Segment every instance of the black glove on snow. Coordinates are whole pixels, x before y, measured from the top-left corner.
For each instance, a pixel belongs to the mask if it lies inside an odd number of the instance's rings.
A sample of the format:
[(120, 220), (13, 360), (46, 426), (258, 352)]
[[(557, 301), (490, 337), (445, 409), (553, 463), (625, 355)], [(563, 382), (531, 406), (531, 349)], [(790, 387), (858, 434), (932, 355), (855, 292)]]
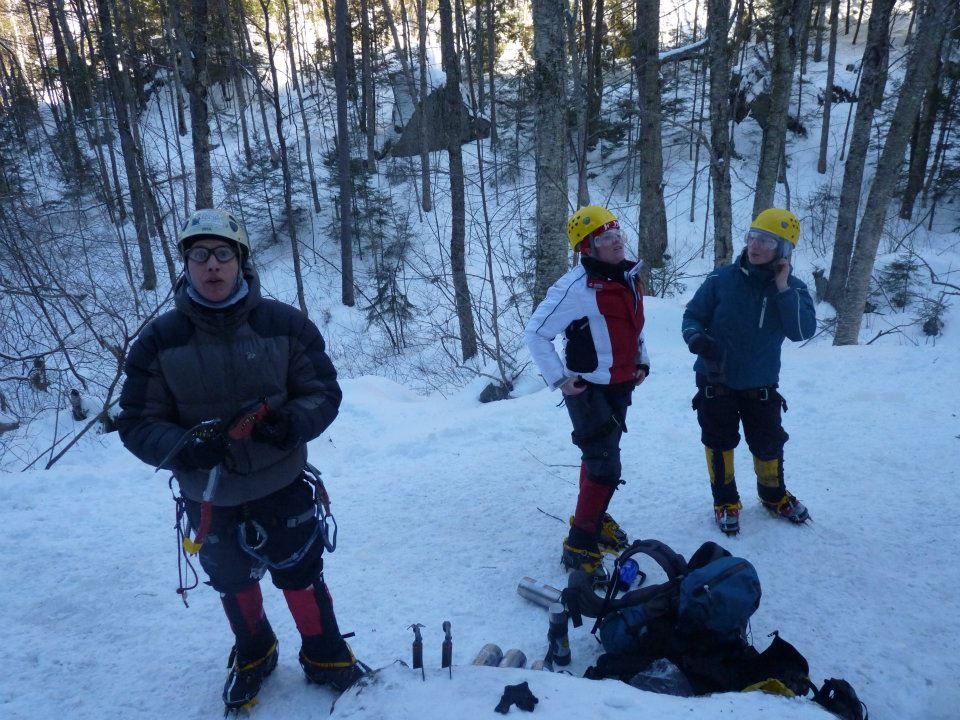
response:
[(520, 709), (528, 712), (532, 712), (535, 706), (539, 701), (537, 697), (533, 695), (526, 681), (520, 684), (505, 686), (503, 694), (499, 703), (495, 708), (495, 711), (502, 714), (506, 714), (511, 706), (515, 704)]
[(186, 443), (177, 456), (177, 465), (183, 470), (209, 470), (224, 460), (228, 449), (227, 439), (221, 434), (217, 433), (209, 436), (195, 439)]
[(300, 443), (300, 434), (296, 426), (295, 418), (289, 411), (279, 410), (272, 410), (262, 419), (256, 423), (251, 433), (251, 437), (254, 441), (270, 444), (285, 450), (293, 448)]
[(706, 360), (719, 361), (722, 357), (722, 351), (718, 342), (712, 337), (704, 333), (697, 333), (692, 336), (688, 342), (688, 348), (691, 353), (701, 356)]

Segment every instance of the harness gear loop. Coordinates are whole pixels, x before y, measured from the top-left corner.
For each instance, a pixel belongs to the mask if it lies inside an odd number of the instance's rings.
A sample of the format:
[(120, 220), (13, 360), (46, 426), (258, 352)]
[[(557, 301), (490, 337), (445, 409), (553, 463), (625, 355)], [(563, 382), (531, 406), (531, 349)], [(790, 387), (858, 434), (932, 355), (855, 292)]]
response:
[[(176, 591), (185, 605), (188, 609), (187, 593), (198, 586), (199, 578), (186, 549), (186, 544), (189, 540), (189, 523), (187, 519), (184, 499), (174, 491), (173, 486), (174, 476), (171, 475), (167, 483), (175, 503), (175, 526), (177, 544), (178, 586)], [(185, 576), (188, 571), (193, 577), (192, 582), (189, 586), (185, 585)]]
[(309, 483), (313, 491), (313, 507), (297, 516), (286, 519), (285, 524), (287, 528), (294, 528), (316, 519), (315, 528), (303, 546), (285, 559), (278, 561), (270, 559), (267, 555), (265, 549), (269, 539), (269, 533), (261, 524), (249, 517), (244, 518), (237, 526), (237, 538), (240, 548), (248, 555), (263, 565), (275, 570), (282, 570), (298, 564), (310, 550), (319, 538), (327, 551), (332, 552), (336, 549), (337, 539), (337, 524), (331, 512), (329, 495), (320, 477), (320, 471), (307, 462), (301, 476), (304, 480)]

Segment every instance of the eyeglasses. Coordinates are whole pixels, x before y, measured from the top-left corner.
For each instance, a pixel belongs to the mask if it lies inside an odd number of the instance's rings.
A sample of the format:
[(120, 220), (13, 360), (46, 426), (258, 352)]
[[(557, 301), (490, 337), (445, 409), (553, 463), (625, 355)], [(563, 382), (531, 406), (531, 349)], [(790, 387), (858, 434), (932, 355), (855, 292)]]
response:
[(219, 263), (228, 263), (237, 257), (237, 249), (227, 245), (222, 245), (212, 249), (202, 246), (193, 247), (186, 251), (185, 256), (190, 260), (199, 264), (206, 263), (212, 254)]
[(607, 246), (614, 244), (618, 240), (625, 244), (625, 237), (621, 229), (613, 228), (602, 233), (590, 241), (594, 247)]
[(776, 249), (780, 243), (780, 238), (772, 234), (762, 230), (756, 229), (752, 229), (747, 233), (746, 240), (747, 245), (753, 244), (766, 249)]

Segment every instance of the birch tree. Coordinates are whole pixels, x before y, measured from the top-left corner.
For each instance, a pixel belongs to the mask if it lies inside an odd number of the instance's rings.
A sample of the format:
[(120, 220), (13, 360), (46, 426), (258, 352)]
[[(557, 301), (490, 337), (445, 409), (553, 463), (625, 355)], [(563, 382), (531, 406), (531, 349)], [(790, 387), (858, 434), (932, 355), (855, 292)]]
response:
[(536, 219), (536, 252), (533, 302), (536, 306), (543, 300), (548, 289), (567, 269), (567, 242), (565, 230), (568, 205), (566, 163), (566, 66), (564, 48), (564, 0), (533, 0), (534, 46), (534, 85), (536, 96), (535, 134), (536, 138), (536, 180), (537, 196)]
[(888, 41), (890, 18), (894, 0), (875, 0), (869, 21), (866, 44), (863, 56), (858, 100), (844, 172), (838, 206), (838, 215), (830, 270), (823, 299), (837, 307), (841, 299), (846, 282), (852, 253), (861, 196), (864, 171), (873, 118), (876, 110), (880, 105), (886, 83), (889, 46)]
[(667, 245), (667, 227), (665, 206), (662, 192), (663, 184), (663, 167), (661, 125), (660, 65), (658, 56), (659, 46), (659, 0), (636, 0), (636, 69), (640, 102), (640, 143), (643, 150), (643, 158), (640, 165), (639, 244), (639, 254), (645, 265), (641, 276), (646, 294), (652, 291), (649, 280), (651, 268), (663, 267), (663, 258)]
[(772, 4), (773, 20), (772, 34), (773, 46), (770, 69), (769, 110), (763, 132), (759, 164), (754, 197), (753, 217), (774, 204), (775, 189), (782, 163), (786, 129), (794, 71), (799, 43), (803, 28), (808, 19), (811, 0), (774, 0)]
[(730, 0), (709, 0), (707, 33), (709, 40), (711, 156), (710, 173), (714, 199), (713, 208), (714, 236), (714, 267), (729, 264), (733, 259), (731, 192), (730, 170), (729, 166), (730, 154), (730, 95), (731, 47), (729, 35)]
[(956, 0), (927, 0), (918, 28), (914, 45), (909, 58), (901, 89), (869, 194), (856, 239), (856, 245), (843, 298), (837, 312), (837, 326), (834, 345), (857, 344), (862, 320), (879, 243), (885, 224), (887, 208), (894, 192), (907, 145), (911, 135), (924, 94), (932, 85), (941, 47), (948, 25), (956, 14)]

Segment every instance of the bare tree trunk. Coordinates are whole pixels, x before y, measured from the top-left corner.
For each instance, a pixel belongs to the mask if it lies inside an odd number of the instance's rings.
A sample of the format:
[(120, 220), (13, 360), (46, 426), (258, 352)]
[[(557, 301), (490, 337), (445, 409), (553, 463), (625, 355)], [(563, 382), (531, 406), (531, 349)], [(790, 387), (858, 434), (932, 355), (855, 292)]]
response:
[[(182, 138), (187, 135), (186, 117), (183, 93), (182, 80), (184, 73), (180, 63), (180, 57), (190, 51), (182, 25), (182, 12), (180, 0), (168, 0), (169, 4), (168, 15), (169, 26), (168, 33), (172, 33), (172, 37), (168, 37), (168, 46), (171, 59), (175, 104), (176, 104), (178, 133)], [(184, 213), (188, 212), (189, 208), (183, 207)]]
[(928, 91), (925, 93), (917, 121), (911, 137), (909, 159), (909, 171), (900, 209), (900, 218), (911, 219), (915, 201), (922, 188), (928, 163), (934, 128), (942, 96), (940, 85), (943, 68), (942, 62), (938, 62), (933, 81)]
[(292, 204), (292, 184), (287, 147), (283, 131), (283, 114), (280, 101), (280, 90), (275, 61), (275, 51), (270, 32), (270, 15), (269, 10), (270, 0), (259, 0), (264, 16), (264, 37), (267, 47), (269, 68), (272, 82), (273, 98), (280, 164), (282, 172), (286, 222), (291, 244), (292, 259), (297, 290), (298, 303), (301, 311), (308, 316), (304, 291), (299, 244), (296, 228), (296, 218)]
[(639, 254), (645, 265), (641, 275), (645, 293), (650, 294), (653, 290), (649, 282), (651, 269), (663, 267), (663, 256), (667, 247), (667, 225), (663, 193), (663, 167), (661, 125), (661, 95), (659, 79), (660, 65), (658, 56), (659, 20), (659, 0), (636, 0), (636, 66), (641, 120), (640, 143), (643, 149), (643, 160), (640, 169), (639, 242)]
[(298, 107), (301, 120), (305, 151), (309, 180), (315, 213), (320, 213), (322, 208), (318, 193), (318, 186), (312, 152), (312, 137), (303, 98), (296, 61), (296, 48), (293, 35), (288, 0), (283, 0), (283, 4), (285, 24), (285, 32), (290, 78), (296, 94)]
[(484, 68), (485, 51), (484, 51), (485, 37), (483, 27), (484, 8), (481, 0), (474, 0), (475, 39), (476, 49), (476, 73), (478, 93), (478, 109), (482, 114), (485, 103)]
[(487, 0), (487, 52), (489, 87), (489, 102), (490, 108), (489, 117), (491, 125), (490, 130), (491, 147), (496, 147), (498, 137), (497, 133), (496, 108), (495, 79), (496, 47), (495, 0)]
[(802, 30), (809, 17), (810, 0), (773, 0), (772, 9), (774, 16), (769, 113), (763, 132), (753, 208), (753, 217), (774, 204), (775, 187), (780, 173), (793, 78), (798, 48), (798, 39), (804, 35)]
[[(821, 62), (822, 58), (823, 38), (825, 26), (826, 6), (827, 0), (816, 0), (817, 4), (816, 19), (816, 26), (815, 45), (813, 57), (814, 62)], [(833, 0), (831, 0), (831, 5), (833, 4)]]
[(839, 21), (839, 0), (830, 0), (830, 26), (827, 75), (824, 93), (823, 112), (823, 118), (817, 170), (821, 174), (826, 173), (827, 161), (827, 152), (830, 128), (833, 91)]
[(573, 94), (576, 119), (576, 144), (574, 149), (577, 168), (577, 207), (584, 207), (590, 205), (590, 196), (587, 179), (587, 117), (586, 98), (583, 89), (582, 64), (577, 42), (576, 19), (579, 13), (579, 0), (574, 0), (573, 12), (569, 11), (568, 0), (564, 0), (564, 7), (567, 24), (567, 38), (571, 59), (572, 69)]
[(954, 75), (944, 106), (944, 116), (941, 123), (933, 161), (927, 173), (923, 188), (921, 202), (923, 207), (927, 206), (928, 196), (938, 174), (942, 159), (947, 148), (951, 127), (955, 116), (954, 111), (960, 85), (960, 76)]
[(119, 67), (108, 0), (97, 0), (98, 15), (100, 30), (101, 47), (109, 69), (109, 80), (124, 162), (130, 192), (142, 272), (144, 289), (151, 290), (156, 288), (156, 270), (151, 248), (143, 199), (143, 195), (136, 155), (139, 151), (134, 141), (126, 102), (121, 85)]
[(368, 0), (361, 0), (361, 49), (362, 91), (366, 130), (367, 172), (376, 172), (375, 140), (376, 126), (376, 107), (372, 74), (372, 48), (370, 12), (368, 6)]
[(421, 199), (423, 212), (432, 212), (432, 192), (431, 188), (429, 154), (426, 135), (427, 131), (427, 98), (428, 94), (426, 52), (427, 29), (426, 20), (426, 0), (416, 0), (418, 29), (419, 95), (418, 101), (419, 115), (419, 145), (421, 165), (422, 199)]
[(729, 128), (730, 122), (730, 96), (731, 48), (728, 37), (728, 18), (730, 14), (730, 0), (708, 0), (708, 31), (710, 47), (709, 59), (710, 67), (710, 88), (711, 156), (710, 171), (713, 196), (714, 248), (714, 267), (729, 264), (733, 258), (731, 197)]
[(279, 155), (273, 143), (266, 111), (265, 93), (261, 83), (246, 19), (243, 0), (235, 0), (236, 5), (237, 31), (239, 35), (243, 52), (248, 60), (252, 74), (258, 106), (261, 118), (261, 123), (272, 166), (276, 168), (280, 163)]
[(551, 285), (567, 270), (567, 240), (565, 231), (567, 211), (566, 138), (566, 67), (564, 47), (564, 0), (534, 0), (532, 9), (534, 30), (534, 86), (536, 93), (536, 156), (537, 220), (535, 277), (533, 297), (534, 307), (542, 301)]
[[(51, 18), (56, 17), (56, 24), (61, 35), (65, 53), (67, 66), (65, 78), (73, 104), (73, 110), (77, 116), (82, 116), (92, 109), (92, 101), (87, 68), (80, 55), (70, 24), (67, 20), (63, 0), (48, 0), (48, 4), (51, 14)], [(78, 14), (77, 19), (78, 24), (85, 22), (85, 17)]]
[(465, 264), (465, 194), (462, 155), (462, 136), (463, 103), (460, 91), (460, 77), (459, 60), (455, 52), (453, 20), (450, 0), (439, 0), (439, 11), (441, 27), (441, 51), (443, 68), (446, 75), (444, 90), (446, 120), (445, 124), (449, 163), (451, 198), (451, 237), (450, 250), (451, 272), (454, 286), (456, 307), (459, 325), (462, 357), (465, 361), (475, 356), (478, 349), (477, 336), (473, 317)]
[(347, 84), (347, 56), (348, 52), (346, 23), (348, 22), (346, 0), (335, 0), (335, 13), (336, 40), (335, 49), (335, 79), (337, 114), (337, 145), (339, 197), (341, 264), (341, 285), (342, 303), (350, 308), (355, 305), (353, 265), (352, 234), (353, 230), (352, 205), (352, 181), (350, 163)]
[(207, 100), (208, 90), (207, 53), (208, 8), (207, 0), (192, 0), (192, 29), (189, 46), (189, 52), (183, 57), (183, 66), (190, 103), (190, 118), (195, 176), (195, 208), (200, 209), (213, 207), (212, 170), (210, 156), (209, 129)]
[(869, 288), (869, 284), (886, 218), (886, 210), (893, 194), (906, 149), (924, 93), (931, 88), (944, 36), (956, 9), (955, 0), (928, 0), (919, 24), (915, 44), (909, 58), (900, 93), (868, 197), (867, 203), (857, 236), (855, 249), (843, 299), (837, 313), (837, 328), (834, 345), (857, 344)]
[(239, 57), (242, 56), (242, 41), (238, 42), (235, 36), (228, 0), (218, 0), (219, 20), (226, 34), (227, 42), (230, 48), (230, 75), (232, 80), (237, 101), (237, 113), (240, 122), (242, 145), (245, 163), (248, 168), (253, 166), (253, 156), (246, 117), (247, 101), (244, 78), (240, 65)]
[(862, 62), (859, 95), (839, 199), (836, 232), (830, 270), (824, 299), (837, 308), (844, 292), (852, 254), (861, 197), (863, 176), (873, 117), (882, 100), (887, 74), (886, 69), (889, 52), (888, 38), (890, 15), (895, 0), (875, 0), (868, 26), (867, 39)]
[(596, 145), (600, 123), (601, 93), (602, 85), (600, 64), (603, 33), (602, 24), (604, 0), (595, 0), (596, 5), (592, 4), (594, 0), (583, 0), (583, 22), (585, 42), (584, 53), (586, 57), (586, 95), (584, 100), (586, 105), (586, 146), (591, 148)]

